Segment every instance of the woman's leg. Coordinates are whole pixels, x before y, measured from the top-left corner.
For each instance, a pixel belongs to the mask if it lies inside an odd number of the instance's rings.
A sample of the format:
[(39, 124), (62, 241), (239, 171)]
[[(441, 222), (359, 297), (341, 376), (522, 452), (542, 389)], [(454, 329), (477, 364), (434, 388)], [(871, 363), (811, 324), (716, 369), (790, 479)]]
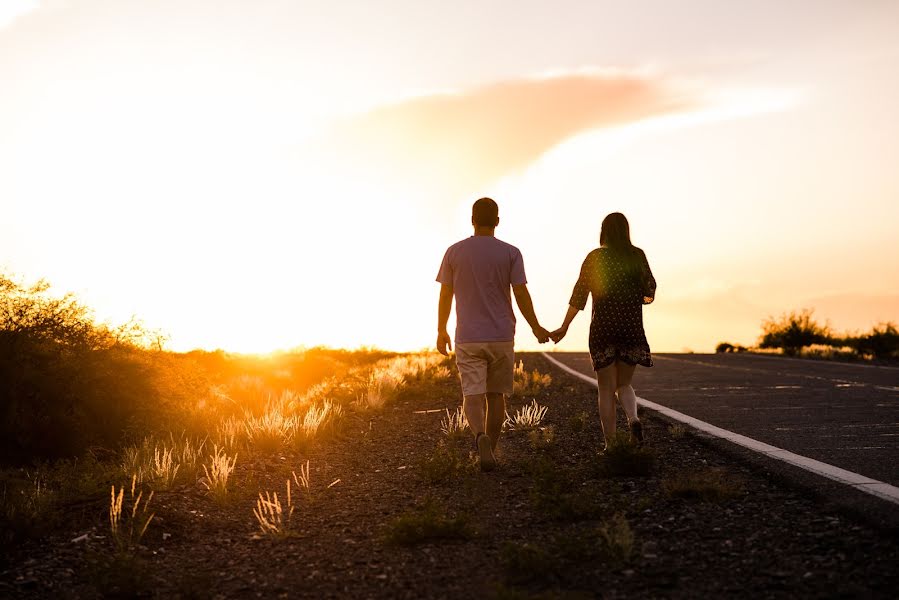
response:
[(616, 398), (615, 393), (616, 387), (616, 369), (615, 364), (596, 370), (598, 386), (598, 400), (601, 423), (606, 445), (611, 437), (616, 431)]
[(620, 361), (616, 361), (615, 366), (616, 372), (617, 396), (626, 415), (629, 423), (638, 422), (636, 396), (631, 383), (636, 367)]

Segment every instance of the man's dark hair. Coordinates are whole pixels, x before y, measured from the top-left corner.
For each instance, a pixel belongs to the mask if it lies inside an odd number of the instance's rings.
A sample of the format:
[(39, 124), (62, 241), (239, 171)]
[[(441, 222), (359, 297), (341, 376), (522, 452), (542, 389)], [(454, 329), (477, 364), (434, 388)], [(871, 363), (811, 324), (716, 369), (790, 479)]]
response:
[(475, 225), (489, 227), (495, 227), (498, 222), (498, 206), (495, 201), (488, 197), (484, 197), (476, 200), (472, 207), (472, 220)]

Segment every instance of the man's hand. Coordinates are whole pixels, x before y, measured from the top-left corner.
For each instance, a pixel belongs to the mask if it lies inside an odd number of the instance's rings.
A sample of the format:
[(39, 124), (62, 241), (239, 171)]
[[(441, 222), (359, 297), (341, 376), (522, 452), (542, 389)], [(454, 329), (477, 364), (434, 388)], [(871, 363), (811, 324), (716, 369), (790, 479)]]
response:
[(438, 332), (437, 340), (436, 344), (438, 352), (445, 356), (448, 356), (450, 351), (452, 351), (452, 342), (450, 337), (447, 331), (443, 330)]
[(552, 339), (554, 343), (557, 343), (563, 339), (567, 333), (567, 327), (561, 327), (554, 331), (549, 334), (550, 338)]
[(549, 341), (550, 337), (550, 332), (541, 326), (538, 325), (532, 329), (532, 330), (539, 343), (543, 344)]

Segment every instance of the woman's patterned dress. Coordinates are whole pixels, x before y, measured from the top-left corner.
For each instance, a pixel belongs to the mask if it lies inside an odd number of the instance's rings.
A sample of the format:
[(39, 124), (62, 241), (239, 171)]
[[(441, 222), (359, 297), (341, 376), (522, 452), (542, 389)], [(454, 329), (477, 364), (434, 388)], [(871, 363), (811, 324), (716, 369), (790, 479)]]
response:
[(651, 367), (653, 363), (642, 320), (642, 306), (654, 300), (656, 284), (643, 251), (635, 246), (631, 252), (601, 247), (589, 253), (584, 261), (570, 300), (570, 305), (580, 310), (585, 308), (588, 294), (592, 294), (593, 300), (589, 339), (589, 347), (594, 369), (598, 370), (619, 360), (629, 364)]

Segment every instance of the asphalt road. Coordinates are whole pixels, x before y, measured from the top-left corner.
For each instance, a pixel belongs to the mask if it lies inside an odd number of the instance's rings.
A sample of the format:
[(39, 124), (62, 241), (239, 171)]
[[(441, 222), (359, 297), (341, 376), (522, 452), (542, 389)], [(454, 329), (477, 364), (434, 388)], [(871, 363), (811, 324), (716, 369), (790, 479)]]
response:
[[(725, 429), (894, 485), (899, 485), (899, 368), (735, 354), (655, 354), (653, 368), (638, 368), (633, 382), (637, 395)], [(579, 371), (594, 375), (586, 353), (552, 353), (553, 357)]]

